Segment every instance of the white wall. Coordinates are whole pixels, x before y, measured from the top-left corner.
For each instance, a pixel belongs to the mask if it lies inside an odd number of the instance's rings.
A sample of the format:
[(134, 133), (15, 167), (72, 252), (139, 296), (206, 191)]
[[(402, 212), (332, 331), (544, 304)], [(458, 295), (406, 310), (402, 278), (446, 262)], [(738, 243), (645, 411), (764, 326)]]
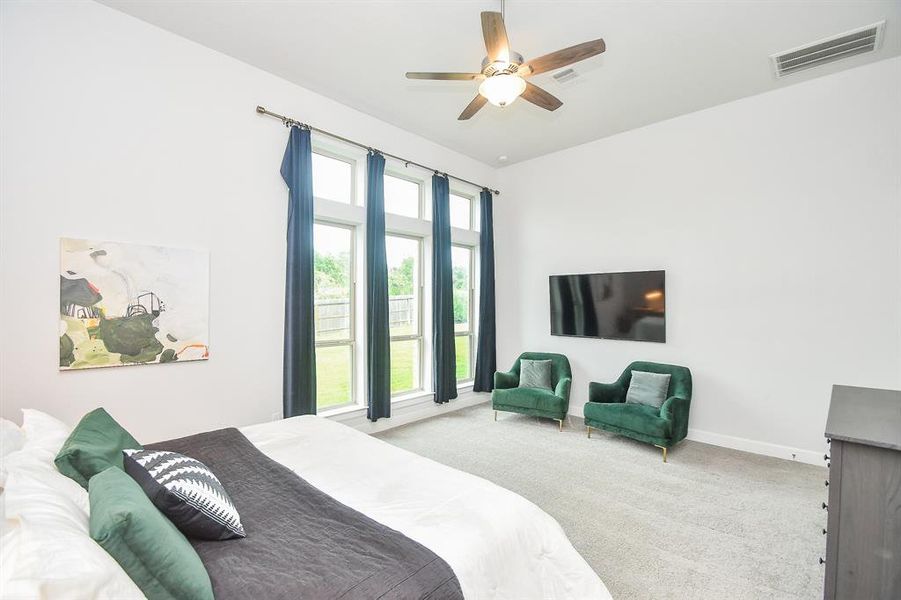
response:
[[(38, 407), (71, 422), (98, 405), (106, 406), (138, 439), (151, 440), (219, 427), (265, 421), (281, 409), (282, 347), (286, 190), (278, 172), (288, 133), (277, 121), (254, 113), (257, 104), (479, 182), (492, 183), (494, 169), (271, 75), (98, 4), (87, 2), (3, 2), (2, 7), (2, 57), (0, 253), (0, 396), (3, 417), (18, 420), (20, 407)], [(57, 371), (58, 238), (79, 237), (209, 249), (211, 256), (211, 357), (209, 362), (68, 372)], [(296, 60), (320, 60), (320, 56), (298, 56)]]
[[(501, 169), (498, 178), (503, 200), (495, 204), (499, 361), (505, 367), (522, 349), (556, 351), (568, 354), (575, 372), (570, 414), (581, 415), (589, 381), (612, 381), (631, 360), (644, 359), (690, 366), (695, 385), (690, 424), (694, 438), (789, 457), (796, 449), (811, 450), (798, 458), (815, 460), (820, 451), (832, 383), (901, 388), (901, 59), (895, 58), (699, 112)], [(667, 344), (550, 337), (549, 333), (548, 274), (637, 270), (667, 270)]]

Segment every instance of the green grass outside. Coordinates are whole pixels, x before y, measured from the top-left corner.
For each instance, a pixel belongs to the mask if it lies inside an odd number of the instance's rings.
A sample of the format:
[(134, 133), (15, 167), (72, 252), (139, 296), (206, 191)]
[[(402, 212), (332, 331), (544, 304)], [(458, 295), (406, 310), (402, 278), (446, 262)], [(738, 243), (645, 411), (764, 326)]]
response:
[[(348, 346), (317, 347), (317, 406), (318, 410), (349, 403), (351, 399), (350, 351)], [(414, 382), (415, 373), (414, 364), (417, 352), (417, 345), (415, 341), (399, 341), (392, 343), (391, 356), (391, 385), (392, 393), (410, 391), (418, 387), (418, 382)], [(470, 359), (470, 337), (458, 335), (455, 339), (456, 357), (456, 376), (458, 381), (472, 378)]]

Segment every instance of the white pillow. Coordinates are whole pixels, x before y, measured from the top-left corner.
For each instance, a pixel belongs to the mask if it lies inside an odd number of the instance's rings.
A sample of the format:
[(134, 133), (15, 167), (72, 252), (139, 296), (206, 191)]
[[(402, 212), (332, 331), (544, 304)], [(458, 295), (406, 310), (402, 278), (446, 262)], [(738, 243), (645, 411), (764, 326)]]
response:
[(25, 435), (24, 447), (45, 450), (51, 453), (55, 457), (70, 434), (73, 428), (58, 419), (40, 411), (32, 409), (23, 409), (23, 424), (21, 429)]
[[(6, 475), (5, 458), (8, 454), (20, 450), (24, 444), (24, 433), (18, 425), (11, 421), (0, 418), (0, 491), (5, 485)], [(0, 503), (0, 517), (2, 517), (2, 503)]]
[(53, 460), (69, 433), (69, 428), (56, 419), (38, 411), (26, 410), (24, 416), (25, 443), (22, 449), (6, 456), (7, 482), (4, 495), (7, 528), (0, 542), (0, 588), (6, 598), (45, 598), (110, 600), (144, 598), (143, 594), (111, 556), (89, 536), (89, 495), (80, 485), (57, 471)]
[(24, 444), (24, 433), (20, 427), (15, 423), (9, 420), (0, 418), (0, 458), (10, 453), (21, 449)]

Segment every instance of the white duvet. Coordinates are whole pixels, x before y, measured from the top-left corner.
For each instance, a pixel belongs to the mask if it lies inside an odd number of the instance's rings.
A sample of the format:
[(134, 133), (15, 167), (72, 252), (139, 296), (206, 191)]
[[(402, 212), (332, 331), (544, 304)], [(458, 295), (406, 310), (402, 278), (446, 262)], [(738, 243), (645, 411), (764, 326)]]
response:
[[(604, 585), (570, 543), (556, 521), (527, 500), (492, 483), (400, 449), (345, 426), (319, 417), (305, 416), (240, 429), (259, 449), (337, 500), (425, 545), (446, 561), (455, 572), (467, 599), (604, 599), (611, 597)], [(86, 490), (54, 469), (53, 460), (71, 428), (46, 414), (25, 410), (24, 446), (13, 449), (4, 429), (0, 477), (6, 484), (0, 499), (6, 511), (0, 543), (0, 599), (127, 600), (145, 598), (123, 570), (88, 534), (88, 499)]]
[(599, 599), (612, 598), (602, 582), (571, 544), (557, 522), (538, 507), (518, 495), (488, 481), (408, 452), (333, 421), (313, 416), (305, 416), (241, 428), (242, 433), (266, 455), (289, 468), (321, 490), (350, 507), (426, 546), (446, 561), (455, 572), (467, 599)]

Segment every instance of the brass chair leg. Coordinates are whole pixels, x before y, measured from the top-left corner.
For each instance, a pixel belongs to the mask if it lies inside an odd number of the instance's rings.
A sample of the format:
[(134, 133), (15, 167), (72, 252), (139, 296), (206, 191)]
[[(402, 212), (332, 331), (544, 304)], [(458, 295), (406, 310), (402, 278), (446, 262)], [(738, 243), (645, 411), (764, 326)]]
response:
[(495, 423), (497, 420), (497, 416), (498, 412), (496, 409), (494, 412), (494, 419)]
[(588, 439), (592, 438), (591, 437), (591, 427), (586, 425)]
[(563, 430), (563, 421), (562, 419), (558, 419), (559, 425), (559, 431), (562, 432)]
[(656, 445), (654, 445), (662, 450), (662, 452), (663, 462), (666, 463), (667, 461), (667, 448), (662, 446)]

